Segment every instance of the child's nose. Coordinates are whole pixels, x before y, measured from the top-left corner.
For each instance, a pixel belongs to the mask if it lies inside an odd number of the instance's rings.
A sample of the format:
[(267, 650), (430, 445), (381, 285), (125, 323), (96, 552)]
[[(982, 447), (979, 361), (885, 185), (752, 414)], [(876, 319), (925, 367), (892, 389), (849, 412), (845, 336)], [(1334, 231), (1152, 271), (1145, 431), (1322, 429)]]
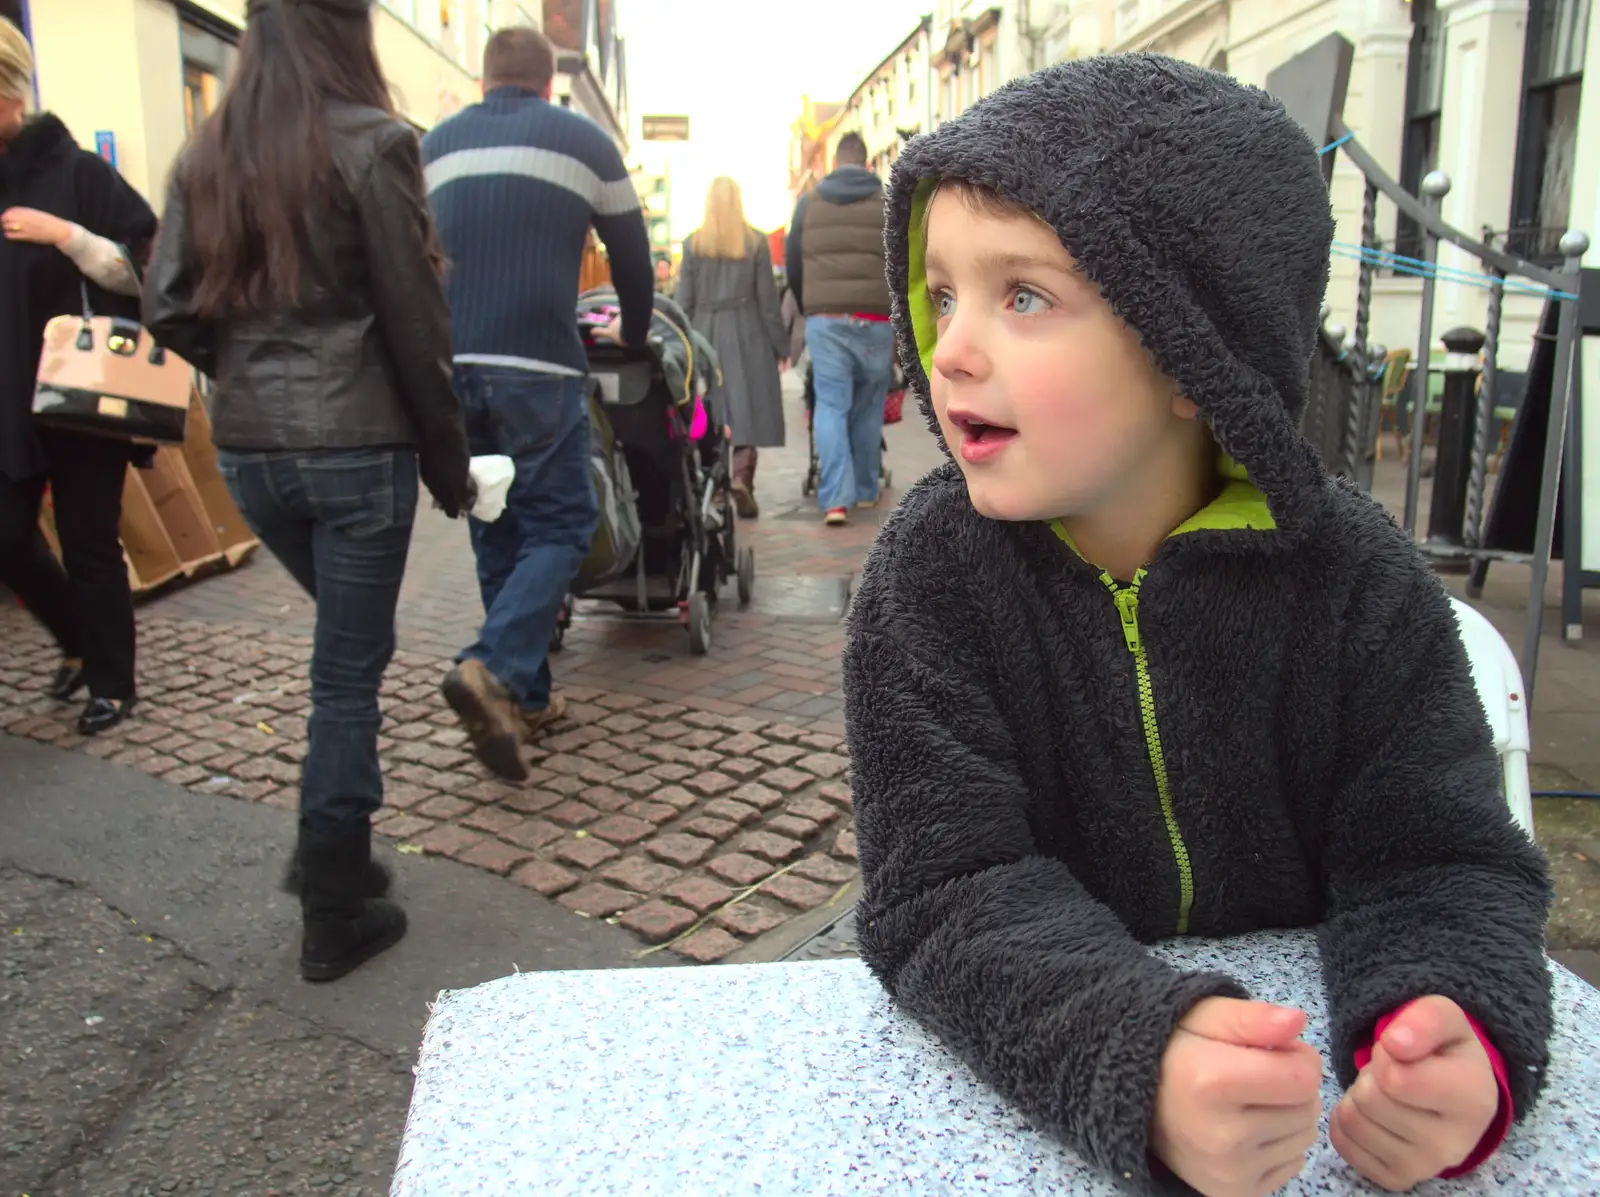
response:
[(959, 311), (948, 319), (940, 333), (932, 359), (934, 369), (948, 379), (982, 379), (989, 373), (989, 359), (981, 344), (972, 321), (966, 318)]

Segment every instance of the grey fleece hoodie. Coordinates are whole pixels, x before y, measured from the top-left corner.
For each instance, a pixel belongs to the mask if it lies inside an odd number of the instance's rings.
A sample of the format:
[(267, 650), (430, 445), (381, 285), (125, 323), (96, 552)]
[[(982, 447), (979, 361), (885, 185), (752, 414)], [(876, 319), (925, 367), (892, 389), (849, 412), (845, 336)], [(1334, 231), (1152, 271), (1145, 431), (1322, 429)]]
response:
[(1248, 996), (1229, 976), (1176, 970), (1141, 946), (1177, 934), (1219, 937), (1265, 928), (1319, 926), (1338, 1076), (1353, 1081), (1353, 1054), (1380, 1017), (1419, 995), (1446, 994), (1480, 1022), (1505, 1061), (1516, 1115), (1529, 1109), (1545, 1077), (1552, 999), (1542, 948), (1550, 891), (1545, 858), (1514, 825), (1498, 792), (1498, 766), (1446, 593), (1405, 536), (1374, 502), (1326, 474), (1298, 430), (1333, 230), (1314, 148), (1271, 97), (1219, 75), (1150, 54), (1066, 63), (1007, 86), (903, 151), (891, 178), (886, 249), (898, 343), (906, 373), (934, 430), (927, 379), (936, 332), (923, 277), (922, 214), (936, 179), (957, 177), (992, 189), (1040, 214), (1203, 415), (1229, 462), (1217, 500), (1172, 534), (1139, 577), (1120, 584), (1077, 557), (1055, 524), (994, 522), (975, 513), (953, 462), (919, 482), (877, 539), (854, 600), (843, 672), (864, 891), (858, 926), (864, 957), (896, 1001), (1014, 1101), (1111, 1174), (1149, 1180), (1148, 1139), (1160, 1058), (1178, 1020), (1204, 996)]

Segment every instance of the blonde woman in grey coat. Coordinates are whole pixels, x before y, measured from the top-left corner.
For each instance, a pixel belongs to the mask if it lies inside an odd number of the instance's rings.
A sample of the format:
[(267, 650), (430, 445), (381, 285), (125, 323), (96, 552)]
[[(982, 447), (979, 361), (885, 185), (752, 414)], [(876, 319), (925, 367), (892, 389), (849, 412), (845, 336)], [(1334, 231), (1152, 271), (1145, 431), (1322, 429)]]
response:
[(783, 446), (785, 434), (779, 373), (788, 366), (789, 336), (781, 312), (767, 240), (745, 222), (739, 185), (726, 176), (715, 179), (709, 188), (703, 225), (685, 240), (675, 298), (696, 328), (708, 338), (720, 358), (722, 382), (709, 396), (716, 418), (731, 426), (734, 449), (733, 497), (739, 517), (750, 519), (760, 514), (753, 488), (758, 448)]

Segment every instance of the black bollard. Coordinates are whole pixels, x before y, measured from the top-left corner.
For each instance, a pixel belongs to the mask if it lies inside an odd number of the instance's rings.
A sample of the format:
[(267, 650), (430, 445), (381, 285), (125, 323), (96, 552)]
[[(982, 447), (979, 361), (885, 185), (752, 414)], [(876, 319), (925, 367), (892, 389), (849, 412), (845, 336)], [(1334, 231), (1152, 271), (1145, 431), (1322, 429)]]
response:
[[(1426, 539), (1430, 544), (1464, 546), (1464, 523), (1477, 411), (1476, 383), (1482, 368), (1478, 356), (1486, 340), (1482, 333), (1474, 329), (1459, 326), (1446, 332), (1440, 337), (1447, 351), (1437, 449)], [(1414, 427), (1420, 432), (1423, 423), (1414, 418)]]

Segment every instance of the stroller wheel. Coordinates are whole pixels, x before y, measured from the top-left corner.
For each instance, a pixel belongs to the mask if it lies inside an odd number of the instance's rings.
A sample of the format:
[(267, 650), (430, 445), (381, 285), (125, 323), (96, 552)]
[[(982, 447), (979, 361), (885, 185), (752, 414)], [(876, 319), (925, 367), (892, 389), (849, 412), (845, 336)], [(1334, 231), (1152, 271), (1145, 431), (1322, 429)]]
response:
[(691, 655), (702, 656), (708, 654), (712, 640), (712, 619), (710, 602), (706, 593), (697, 591), (689, 596), (687, 608)]
[(754, 572), (754, 557), (752, 548), (746, 547), (739, 550), (737, 556), (737, 591), (740, 604), (746, 607), (751, 601), (753, 592)]

